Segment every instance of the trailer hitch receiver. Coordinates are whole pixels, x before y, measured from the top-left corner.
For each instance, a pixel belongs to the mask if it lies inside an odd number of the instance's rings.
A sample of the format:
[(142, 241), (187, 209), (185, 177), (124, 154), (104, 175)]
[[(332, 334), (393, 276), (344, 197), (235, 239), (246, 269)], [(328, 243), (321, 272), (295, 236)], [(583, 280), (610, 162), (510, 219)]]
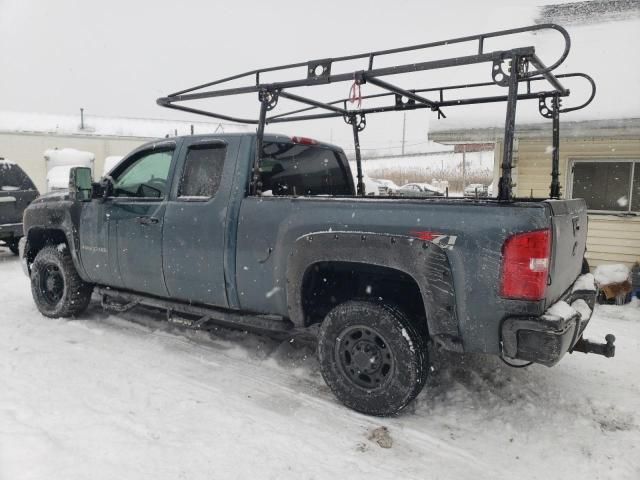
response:
[(608, 358), (611, 358), (615, 356), (615, 336), (612, 334), (606, 334), (605, 339), (606, 343), (598, 343), (592, 342), (581, 337), (571, 351), (575, 351), (585, 353), (593, 353), (604, 356)]

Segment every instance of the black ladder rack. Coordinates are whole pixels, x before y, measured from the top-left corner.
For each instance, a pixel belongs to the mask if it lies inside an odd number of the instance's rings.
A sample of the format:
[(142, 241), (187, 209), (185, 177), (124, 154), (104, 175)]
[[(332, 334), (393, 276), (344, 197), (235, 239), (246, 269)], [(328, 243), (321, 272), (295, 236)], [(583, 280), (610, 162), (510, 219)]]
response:
[[(511, 177), (516, 106), (518, 100), (538, 99), (540, 115), (553, 121), (553, 147), (550, 198), (560, 198), (559, 171), (559, 114), (584, 108), (594, 99), (596, 89), (594, 79), (583, 73), (553, 74), (554, 70), (561, 65), (568, 56), (571, 44), (569, 34), (563, 27), (553, 24), (536, 25), (469, 36), (393, 49), (340, 57), (315, 60), (249, 71), (186, 89), (158, 99), (157, 103), (162, 106), (223, 120), (257, 125), (257, 145), (251, 184), (251, 194), (261, 193), (261, 185), (259, 173), (265, 124), (341, 117), (352, 127), (357, 165), (358, 195), (364, 194), (359, 139), (359, 132), (365, 128), (367, 115), (387, 112), (428, 108), (443, 117), (443, 107), (501, 102), (507, 102), (501, 172), (498, 200), (512, 201), (512, 181)], [(491, 62), (490, 81), (414, 89), (407, 89), (387, 82), (381, 77)], [(289, 91), (297, 87), (314, 87), (338, 82), (371, 83), (387, 92), (362, 96), (363, 100), (375, 98), (391, 98), (390, 104), (369, 108), (347, 108), (348, 98), (325, 102), (298, 95)], [(486, 52), (484, 46), (485, 39), (500, 37), (542, 30), (553, 30), (561, 34), (565, 44), (562, 53), (549, 67), (537, 56), (533, 46)], [(374, 64), (378, 57), (462, 43), (475, 44), (475, 53), (469, 55), (415, 63), (376, 68)], [(184, 102), (258, 92), (260, 107), (258, 118), (242, 118), (214, 111), (186, 106)], [(591, 94), (583, 104), (569, 108), (561, 108), (561, 98), (570, 94), (560, 80), (567, 78), (584, 78), (591, 85)], [(448, 98), (449, 94), (468, 88), (492, 87), (496, 85), (507, 88), (506, 95), (488, 95), (470, 98)], [(261, 83), (261, 74), (299, 69), (305, 67), (307, 77), (272, 83)], [(368, 68), (347, 73), (331, 74), (332, 67), (338, 63), (368, 58)], [(272, 115), (268, 113), (276, 107), (279, 96), (303, 104), (303, 108)], [(228, 85), (250, 78), (254, 83), (247, 86), (233, 87)], [(525, 92), (519, 92), (519, 83), (526, 84)]]

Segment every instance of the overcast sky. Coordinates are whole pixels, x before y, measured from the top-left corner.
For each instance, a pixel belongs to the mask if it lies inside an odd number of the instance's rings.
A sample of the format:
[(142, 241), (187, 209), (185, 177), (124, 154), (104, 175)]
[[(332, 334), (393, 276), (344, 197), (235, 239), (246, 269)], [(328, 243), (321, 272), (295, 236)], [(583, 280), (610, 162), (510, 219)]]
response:
[[(122, 0), (97, 1), (85, 0), (0, 0), (0, 110), (57, 113), (76, 113), (81, 106), (90, 114), (112, 116), (201, 119), (156, 107), (155, 98), (195, 84), (259, 67), (382, 49), (531, 24), (542, 1), (371, 1), (246, 1), (184, 0), (180, 1)], [(574, 42), (571, 65), (588, 72), (594, 65), (576, 65), (610, 57), (612, 53), (609, 42), (619, 42), (635, 49), (640, 41), (637, 29), (609, 28), (615, 38), (607, 39), (608, 33), (597, 40), (595, 54), (590, 41)], [(363, 139), (364, 147), (397, 145), (401, 137), (402, 114), (370, 117)], [(311, 125), (275, 126), (276, 131), (307, 133), (340, 142), (350, 141), (349, 128), (338, 120)], [(407, 117), (408, 126), (407, 143), (414, 144), (424, 142), (428, 123), (436, 118), (431, 112), (411, 112)], [(640, 78), (636, 61), (615, 63), (615, 71), (605, 71), (610, 77), (619, 72), (636, 87)], [(258, 101), (251, 97), (243, 102), (223, 105), (230, 114), (257, 115)], [(637, 91), (617, 102), (626, 109), (623, 115), (640, 117)], [(549, 57), (554, 58), (559, 44), (553, 34), (536, 38), (548, 47)], [(474, 71), (480, 77), (471, 78), (460, 72), (454, 80), (486, 81), (487, 69)], [(437, 72), (420, 78), (433, 81), (452, 80), (450, 73)], [(332, 86), (331, 95), (348, 96), (349, 83)], [(579, 27), (570, 31), (581, 39), (596, 37), (603, 32), (586, 35)], [(450, 123), (457, 117), (462, 123), (467, 113), (456, 114), (449, 108)], [(374, 86), (364, 85), (363, 94), (375, 92)], [(529, 36), (521, 45), (530, 44), (533, 36)], [(422, 57), (406, 57), (401, 60), (413, 61)], [(408, 88), (425, 85), (403, 84)], [(451, 53), (474, 53), (468, 50)]]

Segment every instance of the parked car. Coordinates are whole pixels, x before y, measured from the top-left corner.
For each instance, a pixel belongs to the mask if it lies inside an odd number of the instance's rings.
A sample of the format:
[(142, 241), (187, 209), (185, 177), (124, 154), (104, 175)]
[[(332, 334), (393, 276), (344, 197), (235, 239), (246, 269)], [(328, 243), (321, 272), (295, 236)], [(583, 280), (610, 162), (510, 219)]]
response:
[(381, 195), (394, 195), (399, 188), (393, 181), (385, 179), (372, 179), (380, 185), (379, 189)]
[(421, 391), (430, 367), (430, 349), (480, 353), (552, 366), (578, 344), (591, 315), (595, 294), (592, 275), (581, 277), (587, 232), (587, 212), (584, 200), (462, 202), (448, 198), (424, 184), (409, 184), (426, 198), (357, 197), (349, 165), (341, 147), (300, 138), (265, 134), (255, 190), (247, 189), (254, 169), (256, 133), (177, 137), (144, 145), (131, 153), (100, 183), (92, 183), (90, 168), (72, 168), (69, 192), (41, 196), (25, 210), (23, 260), (36, 306), (48, 318), (81, 316), (95, 291), (106, 307), (120, 312), (140, 304), (167, 310), (169, 322), (198, 329), (217, 324), (281, 335), (305, 334), (317, 337), (321, 373), (333, 392), (346, 405), (361, 412), (378, 415), (396, 414)]
[(474, 183), (475, 184), (470, 184), (465, 187), (463, 193), (465, 197), (488, 197), (488, 187), (482, 184)]
[(395, 193), (400, 196), (434, 197), (444, 196), (444, 193), (439, 189), (430, 184), (426, 183), (411, 183), (401, 186)]
[[(363, 183), (365, 187), (365, 191), (367, 196), (377, 196), (385, 194), (385, 187), (377, 180), (370, 177), (366, 175), (363, 175)], [(354, 178), (354, 184), (356, 181)]]
[(18, 243), (23, 234), (23, 228), (22, 219), (25, 208), (38, 196), (38, 192), (34, 184), (27, 174), (16, 164), (0, 158), (0, 241), (4, 243), (14, 254), (18, 255)]

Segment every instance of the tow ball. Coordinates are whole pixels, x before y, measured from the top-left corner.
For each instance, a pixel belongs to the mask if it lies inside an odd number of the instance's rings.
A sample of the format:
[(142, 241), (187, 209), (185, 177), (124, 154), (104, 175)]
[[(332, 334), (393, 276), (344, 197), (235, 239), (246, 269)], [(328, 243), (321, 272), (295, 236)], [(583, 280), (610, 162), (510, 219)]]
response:
[(615, 356), (615, 336), (612, 334), (606, 334), (605, 339), (606, 343), (598, 343), (592, 342), (581, 337), (571, 351), (575, 351), (585, 353), (593, 353), (604, 356), (608, 358), (611, 358)]

